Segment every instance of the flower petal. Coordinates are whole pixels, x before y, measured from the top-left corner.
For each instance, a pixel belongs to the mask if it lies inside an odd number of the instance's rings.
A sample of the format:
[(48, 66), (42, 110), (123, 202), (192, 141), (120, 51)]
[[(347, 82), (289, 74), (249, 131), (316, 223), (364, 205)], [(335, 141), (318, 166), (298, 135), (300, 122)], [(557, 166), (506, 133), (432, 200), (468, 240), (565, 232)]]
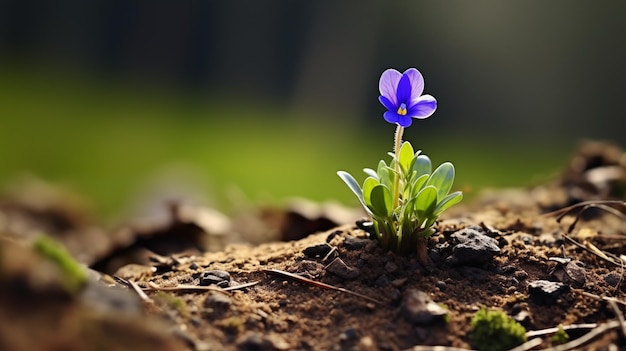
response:
[(384, 119), (388, 122), (393, 124), (397, 124), (401, 126), (406, 128), (412, 124), (412, 119), (408, 115), (404, 116), (398, 114), (393, 111), (388, 111), (383, 114)]
[(401, 115), (399, 115), (393, 111), (388, 111), (383, 114), (384, 119), (388, 122), (393, 124), (397, 123), (400, 116)]
[(400, 72), (394, 69), (386, 69), (382, 74), (379, 81), (379, 90), (381, 95), (387, 98), (396, 106), (398, 105), (398, 101), (396, 95), (398, 84), (402, 76)]
[(399, 118), (397, 124), (405, 128), (409, 127), (412, 123), (412, 119), (410, 116), (406, 115), (405, 116), (399, 115)]
[(412, 97), (411, 81), (408, 75), (402, 75), (397, 87), (397, 93), (396, 93), (398, 105), (402, 103), (409, 105)]
[(411, 68), (406, 70), (403, 74), (403, 76), (408, 76), (411, 83), (411, 98), (412, 96), (411, 103), (413, 103), (423, 93), (424, 87), (424, 80), (422, 75), (416, 68)]
[(419, 97), (416, 103), (411, 106), (410, 107), (407, 112), (407, 116), (414, 118), (423, 119), (427, 118), (432, 115), (435, 111), (437, 106), (437, 100), (432, 96), (427, 94)]
[(387, 97), (383, 96), (379, 96), (379, 100), (384, 107), (388, 109), (386, 110), (393, 111), (397, 111), (398, 106), (394, 105), (392, 101), (390, 101)]

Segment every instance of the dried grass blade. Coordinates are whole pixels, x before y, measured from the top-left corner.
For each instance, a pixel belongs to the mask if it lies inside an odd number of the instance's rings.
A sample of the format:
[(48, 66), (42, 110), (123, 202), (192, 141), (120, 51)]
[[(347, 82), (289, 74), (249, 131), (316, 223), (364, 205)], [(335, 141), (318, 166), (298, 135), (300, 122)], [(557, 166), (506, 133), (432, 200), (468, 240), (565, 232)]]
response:
[(262, 271), (268, 274), (276, 275), (307, 284), (313, 286), (342, 292), (356, 296), (377, 304), (383, 304), (383, 302), (362, 294), (343, 288), (316, 281), (311, 279), (306, 278), (296, 274), (280, 270), (274, 269), (266, 269)]

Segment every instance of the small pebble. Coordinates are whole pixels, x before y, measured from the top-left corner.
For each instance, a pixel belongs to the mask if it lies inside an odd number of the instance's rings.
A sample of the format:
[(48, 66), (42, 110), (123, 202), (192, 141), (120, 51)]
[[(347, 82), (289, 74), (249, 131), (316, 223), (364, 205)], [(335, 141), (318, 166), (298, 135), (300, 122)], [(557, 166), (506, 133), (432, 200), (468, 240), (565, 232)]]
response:
[(545, 280), (536, 280), (528, 283), (528, 290), (530, 299), (535, 302), (539, 304), (551, 304), (555, 303), (558, 298), (563, 294), (569, 291), (570, 286), (559, 282), (553, 282)]
[(199, 281), (199, 285), (203, 286), (207, 286), (213, 284), (222, 287), (226, 287), (230, 285), (231, 278), (229, 273), (225, 271), (219, 270), (212, 270), (204, 272), (200, 275)]
[(195, 262), (193, 263), (188, 267), (192, 270), (196, 270), (200, 268)]
[(492, 259), (495, 254), (501, 252), (497, 240), (485, 235), (480, 228), (476, 229), (470, 227), (458, 231), (450, 236), (455, 244), (452, 249), (452, 254), (448, 259), (448, 263), (459, 265), (479, 265)]
[(370, 240), (350, 236), (346, 237), (342, 246), (349, 250), (356, 250), (361, 249), (367, 245), (369, 241)]
[(515, 272), (516, 268), (514, 265), (506, 265), (500, 268), (500, 272), (503, 274), (510, 274), (514, 272)]
[(529, 312), (523, 310), (518, 313), (512, 316), (513, 319), (522, 324), (522, 325), (527, 327), (531, 322), (531, 317)]
[(526, 271), (522, 270), (519, 270), (514, 273), (514, 278), (515, 278), (521, 281), (527, 279), (529, 275), (528, 274)]
[(405, 317), (407, 320), (415, 325), (419, 325), (426, 326), (438, 321), (443, 321), (445, 316), (447, 315), (447, 311), (432, 300), (426, 292), (412, 289), (405, 292), (400, 311), (401, 315)]
[(238, 345), (238, 349), (242, 351), (256, 351), (275, 350), (274, 345), (268, 340), (263, 337), (260, 333), (252, 332), (243, 339)]
[(232, 303), (231, 298), (227, 296), (224, 294), (217, 292), (213, 292), (206, 298), (204, 303), (205, 307), (222, 308), (228, 308), (231, 304)]
[(611, 273), (608, 273), (603, 276), (603, 280), (609, 285), (613, 287), (617, 287), (619, 284), (621, 280), (621, 275), (614, 272), (609, 272)]
[(309, 246), (304, 249), (303, 252), (304, 255), (310, 258), (320, 257), (324, 257), (326, 255), (332, 250), (332, 246), (327, 243), (321, 243), (323, 244), (318, 244)]
[(334, 238), (343, 233), (341, 230), (337, 230), (332, 232), (327, 236), (326, 241), (328, 243), (330, 243)]
[(326, 268), (327, 271), (332, 273), (343, 279), (351, 280), (357, 278), (361, 274), (359, 270), (348, 266), (339, 258), (335, 258)]
[(358, 332), (356, 329), (349, 327), (351, 328), (347, 328), (344, 332), (340, 334), (339, 339), (342, 341), (352, 341), (357, 339), (358, 337)]
[(583, 263), (580, 261), (573, 261), (569, 262), (565, 268), (565, 270), (570, 279), (578, 285), (583, 286), (586, 281), (586, 270)]
[(373, 222), (369, 219), (361, 219), (356, 221), (356, 224), (358, 228), (368, 233), (370, 238), (371, 239), (376, 239), (376, 236)]
[(441, 292), (445, 291), (447, 287), (447, 284), (443, 281), (437, 281), (435, 285)]

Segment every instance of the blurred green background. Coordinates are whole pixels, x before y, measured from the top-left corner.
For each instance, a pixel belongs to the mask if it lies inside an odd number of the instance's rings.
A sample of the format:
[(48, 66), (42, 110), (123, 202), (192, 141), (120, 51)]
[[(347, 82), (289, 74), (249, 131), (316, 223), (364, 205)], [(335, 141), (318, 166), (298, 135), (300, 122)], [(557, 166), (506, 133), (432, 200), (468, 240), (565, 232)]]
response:
[(404, 136), (436, 162), (452, 161), (457, 168), (457, 187), (470, 195), (485, 187), (525, 185), (545, 179), (562, 169), (574, 147), (582, 138), (607, 139), (623, 144), (623, 98), (626, 79), (625, 6), (620, 2), (594, 3), (582, 1), (524, 2), (477, 1), (423, 2), (335, 2), (237, 1), (140, 4), (121, 0), (63, 4), (34, 1), (6, 0), (0, 3), (0, 185), (24, 172), (69, 187), (93, 200), (98, 212), (105, 216), (128, 209), (138, 198), (191, 196), (225, 210), (237, 193), (256, 201), (278, 202), (294, 195), (321, 201), (335, 199), (350, 205), (358, 204), (335, 174), (338, 169), (358, 174), (363, 167), (372, 167), (392, 149), (394, 127), (382, 119), (383, 107), (378, 104), (378, 79), (383, 69), (417, 67), (426, 79), (426, 91), (439, 99), (438, 111), (429, 119), (415, 122)]

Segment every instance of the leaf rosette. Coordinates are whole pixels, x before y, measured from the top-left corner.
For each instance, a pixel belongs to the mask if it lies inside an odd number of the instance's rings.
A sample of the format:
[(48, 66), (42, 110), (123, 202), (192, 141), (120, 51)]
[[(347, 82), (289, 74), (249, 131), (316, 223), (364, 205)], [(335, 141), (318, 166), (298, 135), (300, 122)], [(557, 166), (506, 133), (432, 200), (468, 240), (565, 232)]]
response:
[[(403, 253), (415, 252), (417, 238), (431, 236), (435, 231), (433, 227), (440, 215), (445, 211), (462, 200), (463, 195), (460, 191), (450, 192), (453, 186), (455, 175), (455, 169), (452, 163), (444, 162), (433, 171), (430, 158), (419, 151), (415, 152), (409, 141), (403, 142), (398, 154), (391, 153), (392, 159), (389, 165), (382, 159), (375, 170), (370, 168), (363, 169), (367, 177), (360, 185), (353, 176), (344, 171), (339, 171), (338, 175), (348, 186), (357, 197), (367, 213), (372, 217), (377, 238), (385, 248)], [(396, 193), (398, 198), (393, 198)], [(399, 181), (395, 181), (398, 176)]]

